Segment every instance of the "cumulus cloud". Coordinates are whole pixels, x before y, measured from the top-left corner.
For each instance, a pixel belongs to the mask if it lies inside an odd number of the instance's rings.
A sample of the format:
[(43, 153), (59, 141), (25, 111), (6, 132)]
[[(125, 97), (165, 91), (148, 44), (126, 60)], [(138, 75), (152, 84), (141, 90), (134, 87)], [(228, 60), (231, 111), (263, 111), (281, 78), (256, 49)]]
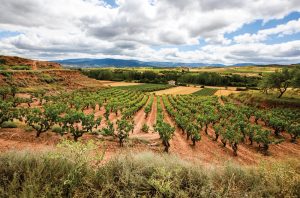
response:
[(251, 34), (247, 33), (242, 35), (237, 36), (234, 38), (235, 42), (242, 43), (249, 43), (260, 42), (265, 40), (270, 36), (275, 35), (279, 35), (277, 36), (281, 37), (285, 35), (290, 35), (295, 34), (300, 32), (300, 19), (296, 20), (294, 20), (287, 22), (289, 23), (279, 25), (273, 28), (266, 29), (258, 31), (259, 32), (255, 34)]
[[(230, 0), (226, 1), (210, 0), (116, 0), (117, 7), (110, 6), (105, 0), (2, 0), (0, 6), (0, 30), (20, 32), (20, 34), (5, 38), (0, 38), (0, 53), (47, 59), (85, 57), (100, 57), (133, 58), (141, 60), (176, 61), (218, 63), (230, 63), (239, 62), (258, 61), (260, 56), (262, 62), (282, 60), (289, 62), (299, 59), (299, 53), (296, 47), (300, 47), (298, 42), (283, 43), (281, 47), (273, 45), (268, 45), (260, 43), (272, 35), (282, 36), (299, 32), (300, 20), (294, 20), (276, 27), (260, 31), (256, 34), (244, 34), (236, 37), (232, 40), (225, 37), (226, 33), (234, 32), (245, 24), (260, 19), (267, 21), (271, 19), (279, 19), (294, 11), (300, 11), (300, 0), (274, 0), (270, 1), (260, 0)], [(181, 50), (181, 46), (200, 45), (200, 40), (205, 41), (207, 45), (193, 50), (185, 51)], [(266, 50), (277, 49), (273, 57)], [(157, 46), (161, 50), (154, 50)]]

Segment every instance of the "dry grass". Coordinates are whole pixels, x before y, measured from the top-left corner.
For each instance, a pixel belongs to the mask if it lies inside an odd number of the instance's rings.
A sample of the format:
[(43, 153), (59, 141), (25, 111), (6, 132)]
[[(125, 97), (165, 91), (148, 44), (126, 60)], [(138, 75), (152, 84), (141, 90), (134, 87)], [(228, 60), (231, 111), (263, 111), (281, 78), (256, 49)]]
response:
[(229, 90), (219, 90), (213, 95), (220, 96), (227, 96), (231, 94), (239, 93), (239, 91)]

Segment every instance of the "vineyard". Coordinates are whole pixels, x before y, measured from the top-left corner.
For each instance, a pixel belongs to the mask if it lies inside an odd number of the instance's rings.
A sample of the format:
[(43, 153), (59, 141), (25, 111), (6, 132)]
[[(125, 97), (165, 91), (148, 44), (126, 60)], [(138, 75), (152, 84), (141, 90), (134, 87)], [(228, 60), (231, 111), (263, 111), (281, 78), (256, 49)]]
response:
[(211, 96), (215, 94), (218, 90), (217, 89), (209, 88), (204, 88), (194, 93), (193, 94), (193, 95), (200, 96)]
[[(128, 88), (112, 88), (89, 91), (80, 90), (68, 93), (62, 93), (48, 96), (45, 92), (36, 93), (29, 98), (23, 98), (17, 97), (13, 88), (1, 92), (2, 98), (0, 105), (0, 124), (4, 125), (8, 122), (18, 120), (35, 132), (36, 138), (40, 138), (45, 132), (58, 134), (63, 137), (77, 141), (86, 135), (95, 136), (112, 137), (122, 148), (131, 137), (144, 137), (147, 142), (155, 139), (165, 152), (183, 152), (182, 148), (189, 149), (200, 148), (190, 152), (201, 152), (201, 148), (208, 143), (219, 150), (224, 148), (228, 156), (239, 156), (240, 146), (244, 155), (244, 151), (264, 155), (273, 155), (279, 147), (271, 147), (271, 145), (292, 145), (297, 142), (300, 132), (300, 111), (282, 108), (264, 109), (240, 104), (238, 105), (232, 101), (223, 99), (222, 104), (216, 96), (205, 97), (196, 95), (170, 95), (156, 96), (147, 92), (162, 89), (161, 85), (150, 85), (145, 87), (133, 86), (128, 90)], [(181, 140), (180, 144), (175, 142)]]
[(146, 92), (150, 92), (162, 90), (172, 88), (170, 87), (175, 87), (171, 85), (161, 84), (140, 84), (142, 85), (125, 86), (116, 87), (116, 88), (124, 90), (135, 91)]

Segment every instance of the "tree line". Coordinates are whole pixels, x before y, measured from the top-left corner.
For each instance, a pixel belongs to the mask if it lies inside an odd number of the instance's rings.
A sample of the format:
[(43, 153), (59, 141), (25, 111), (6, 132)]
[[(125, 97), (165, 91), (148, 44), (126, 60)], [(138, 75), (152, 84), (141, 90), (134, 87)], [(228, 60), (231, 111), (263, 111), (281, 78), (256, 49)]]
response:
[(127, 81), (135, 81), (143, 83), (159, 83), (164, 84), (171, 80), (175, 80), (178, 85), (195, 84), (213, 86), (229, 86), (252, 87), (256, 87), (261, 77), (243, 76), (235, 74), (229, 75), (221, 75), (217, 73), (213, 72), (207, 72), (195, 73), (191, 72), (169, 71), (163, 71), (159, 72), (149, 71), (140, 71), (120, 69), (93, 69), (91, 70), (82, 70), (83, 74), (87, 75), (89, 77), (99, 80)]

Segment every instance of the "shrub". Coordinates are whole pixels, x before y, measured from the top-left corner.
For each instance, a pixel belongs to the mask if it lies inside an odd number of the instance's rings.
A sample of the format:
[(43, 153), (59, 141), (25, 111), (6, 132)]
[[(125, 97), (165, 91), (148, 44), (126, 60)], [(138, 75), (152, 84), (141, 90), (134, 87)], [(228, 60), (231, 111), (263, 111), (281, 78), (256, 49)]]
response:
[(63, 135), (61, 134), (63, 134), (63, 130), (62, 127), (58, 126), (53, 126), (51, 130), (51, 131), (55, 133)]
[(15, 122), (9, 121), (5, 121), (7, 122), (2, 123), (1, 128), (17, 128), (17, 124)]
[(141, 130), (146, 133), (150, 132), (149, 131), (149, 126), (147, 124), (143, 124), (142, 129)]
[(0, 197), (298, 197), (300, 187), (299, 160), (277, 163), (273, 162), (262, 164), (256, 167), (243, 167), (227, 163), (224, 167), (203, 167), (188, 163), (172, 155), (158, 155), (154, 153), (145, 153), (120, 155), (101, 165), (99, 164), (103, 158), (103, 152), (95, 153), (100, 149), (93, 141), (86, 144), (64, 141), (57, 150), (50, 152), (12, 152), (0, 154)]

